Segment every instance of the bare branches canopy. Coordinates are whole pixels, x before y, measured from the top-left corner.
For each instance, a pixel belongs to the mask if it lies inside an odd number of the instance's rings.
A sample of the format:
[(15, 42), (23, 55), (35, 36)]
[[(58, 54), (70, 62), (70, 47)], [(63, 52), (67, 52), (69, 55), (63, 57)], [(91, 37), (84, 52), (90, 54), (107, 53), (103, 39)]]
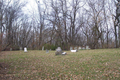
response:
[(88, 45), (89, 47), (93, 49), (98, 48), (105, 48), (120, 47), (119, 43), (120, 43), (119, 39), (120, 35), (119, 20), (120, 20), (118, 12), (120, 8), (116, 5), (114, 4), (118, 4), (120, 1), (116, 2), (115, 0), (33, 0), (34, 2), (34, 6), (31, 6), (30, 10), (26, 8), (29, 8), (27, 3), (26, 2), (22, 2), (22, 0), (1, 0), (0, 3), (0, 49), (3, 50), (8, 49), (12, 47), (14, 49), (19, 49), (19, 47), (28, 47), (31, 49), (41, 49), (42, 47), (47, 45), (47, 49), (49, 45), (54, 50), (57, 46), (61, 46), (62, 48), (67, 50), (71, 46), (84, 46)]

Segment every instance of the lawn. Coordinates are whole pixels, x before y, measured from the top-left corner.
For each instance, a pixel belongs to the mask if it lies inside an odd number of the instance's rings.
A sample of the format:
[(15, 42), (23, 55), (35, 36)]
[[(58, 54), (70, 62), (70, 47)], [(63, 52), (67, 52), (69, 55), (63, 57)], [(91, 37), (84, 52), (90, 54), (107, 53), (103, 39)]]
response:
[(66, 51), (67, 53), (67, 55), (63, 55), (55, 56), (55, 51), (49, 51), (49, 53), (46, 53), (46, 51), (32, 50), (31, 50), (26, 53), (25, 53), (22, 51), (9, 51), (1, 52), (0, 55), (0, 63), (4, 65), (4, 68), (1, 67), (0, 70), (0, 80), (120, 80), (120, 49), (99, 49), (95, 50), (79, 50), (79, 51), (75, 53), (71, 53), (70, 51)]

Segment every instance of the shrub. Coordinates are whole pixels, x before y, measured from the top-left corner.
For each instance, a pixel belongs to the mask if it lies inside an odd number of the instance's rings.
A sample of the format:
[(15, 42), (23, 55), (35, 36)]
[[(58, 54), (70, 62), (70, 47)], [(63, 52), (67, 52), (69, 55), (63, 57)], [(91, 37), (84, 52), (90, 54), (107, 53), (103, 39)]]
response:
[(48, 44), (45, 44), (44, 47), (45, 49), (49, 49), (54, 50), (58, 47), (57, 46)]

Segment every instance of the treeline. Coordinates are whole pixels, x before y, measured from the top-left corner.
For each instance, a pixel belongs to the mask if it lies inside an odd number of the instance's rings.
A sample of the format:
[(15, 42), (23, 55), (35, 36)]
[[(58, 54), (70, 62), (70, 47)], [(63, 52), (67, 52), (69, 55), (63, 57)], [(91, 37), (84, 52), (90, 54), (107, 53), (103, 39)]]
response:
[(11, 48), (18, 50), (20, 46), (22, 48), (26, 47), (30, 49), (41, 49), (42, 47), (47, 45), (55, 49), (55, 47), (59, 46), (66, 50), (67, 50), (72, 46), (88, 46), (92, 49), (103, 48), (114, 48), (114, 47), (118, 48), (120, 45), (120, 34), (119, 21), (118, 16), (119, 18), (119, 13), (116, 12), (119, 8), (117, 4), (120, 4), (115, 0), (39, 0), (41, 1), (34, 0), (35, 2), (34, 6), (32, 6), (33, 10), (30, 13), (22, 9), (26, 8), (27, 2), (23, 2), (19, 0), (1, 0), (0, 3), (0, 49), (3, 50), (8, 50)]

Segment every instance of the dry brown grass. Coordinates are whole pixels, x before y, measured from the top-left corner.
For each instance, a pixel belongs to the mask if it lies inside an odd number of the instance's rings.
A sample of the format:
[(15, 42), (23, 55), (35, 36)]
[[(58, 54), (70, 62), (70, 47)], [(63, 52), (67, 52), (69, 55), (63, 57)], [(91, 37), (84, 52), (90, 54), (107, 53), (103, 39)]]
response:
[(0, 62), (1, 62), (6, 64), (10, 66), (6, 69), (6, 74), (0, 74), (0, 80), (4, 79), (9, 80), (11, 79), (16, 80), (120, 80), (120, 49), (101, 49), (97, 50), (80, 50), (79, 52), (75, 53), (71, 53), (70, 51), (66, 51), (68, 55), (62, 56), (64, 55), (55, 56), (55, 51), (49, 51), (48, 55), (45, 51), (34, 50), (36, 51), (28, 51), (28, 53), (24, 53), (23, 51), (14, 51), (2, 52), (1, 56), (0, 57)]

